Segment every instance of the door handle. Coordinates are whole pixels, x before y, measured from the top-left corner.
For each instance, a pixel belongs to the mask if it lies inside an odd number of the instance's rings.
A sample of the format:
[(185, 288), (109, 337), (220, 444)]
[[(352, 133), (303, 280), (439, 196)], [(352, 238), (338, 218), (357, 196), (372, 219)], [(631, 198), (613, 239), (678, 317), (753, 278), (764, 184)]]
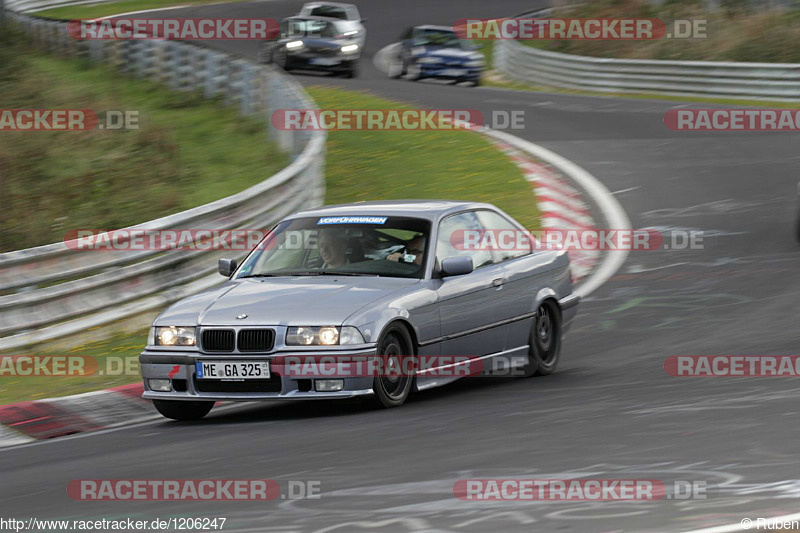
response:
[(502, 278), (497, 278), (492, 281), (492, 285), (497, 288), (499, 288), (503, 286), (505, 280)]

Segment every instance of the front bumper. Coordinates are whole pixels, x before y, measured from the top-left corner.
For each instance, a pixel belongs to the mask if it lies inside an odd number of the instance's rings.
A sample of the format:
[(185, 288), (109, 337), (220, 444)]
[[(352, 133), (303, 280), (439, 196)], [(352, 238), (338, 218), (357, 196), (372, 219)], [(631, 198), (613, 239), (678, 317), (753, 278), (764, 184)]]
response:
[[(321, 399), (350, 398), (373, 394), (373, 376), (359, 376), (347, 377), (343, 375), (331, 376), (288, 375), (284, 361), (287, 357), (322, 356), (333, 356), (344, 354), (348, 356), (369, 357), (375, 356), (376, 350), (372, 347), (368, 349), (339, 351), (291, 352), (267, 354), (227, 354), (223, 356), (193, 352), (165, 352), (145, 350), (139, 357), (144, 385), (143, 398), (152, 400), (221, 401), (249, 401), (295, 399)], [(267, 380), (245, 380), (241, 381), (198, 379), (196, 373), (196, 362), (225, 361), (270, 361), (271, 377)], [(316, 379), (342, 379), (345, 385), (341, 391), (316, 392)], [(149, 379), (169, 379), (172, 389), (168, 392), (153, 391), (149, 385)]]
[(422, 77), (444, 79), (454, 79), (475, 81), (479, 79), (482, 71), (481, 67), (466, 67), (462, 65), (426, 64), (420, 64), (420, 73)]
[(321, 55), (310, 52), (301, 52), (291, 53), (287, 55), (287, 66), (294, 69), (328, 71), (346, 71), (351, 69), (356, 65), (359, 60), (360, 54), (355, 54)]

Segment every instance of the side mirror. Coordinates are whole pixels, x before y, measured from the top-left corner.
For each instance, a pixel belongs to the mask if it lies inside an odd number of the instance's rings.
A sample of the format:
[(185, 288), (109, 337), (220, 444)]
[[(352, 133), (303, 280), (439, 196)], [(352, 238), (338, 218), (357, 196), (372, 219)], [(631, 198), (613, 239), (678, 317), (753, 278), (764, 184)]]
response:
[(362, 18), (360, 22), (363, 24), (367, 22), (368, 19), (366, 18)]
[(459, 256), (455, 257), (450, 257), (442, 260), (440, 269), (442, 277), (463, 275), (471, 273), (474, 268), (472, 258), (468, 256)]
[(236, 259), (230, 259), (220, 258), (218, 261), (218, 270), (220, 274), (226, 277), (230, 277), (236, 269), (238, 265)]

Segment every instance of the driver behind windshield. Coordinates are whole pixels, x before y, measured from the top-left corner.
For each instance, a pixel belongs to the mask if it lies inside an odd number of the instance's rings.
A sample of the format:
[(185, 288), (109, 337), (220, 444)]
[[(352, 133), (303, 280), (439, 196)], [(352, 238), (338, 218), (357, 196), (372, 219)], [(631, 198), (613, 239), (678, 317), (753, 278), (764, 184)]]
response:
[(421, 265), (423, 259), (425, 243), (425, 239), (423, 235), (419, 234), (406, 243), (405, 252), (396, 252), (388, 255), (385, 259), (397, 262), (403, 262), (417, 265)]
[(334, 230), (324, 230), (320, 232), (319, 248), (321, 256), (323, 260), (323, 264), (321, 268), (337, 268), (349, 263), (346, 256), (347, 242), (343, 236)]

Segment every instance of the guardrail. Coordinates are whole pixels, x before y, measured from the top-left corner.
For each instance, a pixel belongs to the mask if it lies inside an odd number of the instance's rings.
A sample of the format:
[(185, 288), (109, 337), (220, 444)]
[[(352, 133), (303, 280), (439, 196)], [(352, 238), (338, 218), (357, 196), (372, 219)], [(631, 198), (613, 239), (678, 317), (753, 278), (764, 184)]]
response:
[[(43, 246), (0, 254), (0, 350), (11, 349), (74, 334), (128, 317), (154, 311), (176, 300), (224, 281), (215, 271), (218, 257), (243, 254), (224, 250), (99, 250), (83, 251), (61, 242)], [(35, 44), (49, 51), (71, 57), (82, 57), (111, 64), (133, 75), (164, 83), (178, 91), (201, 91), (207, 98), (220, 97), (243, 114), (261, 114), (268, 118), (274, 110), (313, 108), (314, 104), (297, 82), (277, 69), (185, 42), (145, 40), (119, 41), (77, 41), (68, 36), (65, 23), (38, 19), (6, 10), (5, 20), (26, 32)], [(317, 131), (279, 131), (266, 127), (281, 149), (292, 155), (293, 161), (289, 166), (251, 188), (209, 204), (137, 225), (134, 229), (211, 229), (258, 228), (266, 230), (283, 217), (300, 209), (320, 205), (324, 198), (325, 133)]]
[[(493, 66), (500, 74), (512, 80), (536, 85), (610, 93), (647, 93), (688, 96), (722, 97), (767, 100), (800, 101), (800, 64), (719, 62), (615, 59), (580, 56), (540, 50), (512, 40), (499, 40), (494, 45)], [(549, 16), (548, 12), (538, 12), (517, 17)]]
[(5, 0), (6, 9), (20, 13), (29, 13), (57, 7), (75, 5), (83, 5), (103, 3), (115, 0)]

